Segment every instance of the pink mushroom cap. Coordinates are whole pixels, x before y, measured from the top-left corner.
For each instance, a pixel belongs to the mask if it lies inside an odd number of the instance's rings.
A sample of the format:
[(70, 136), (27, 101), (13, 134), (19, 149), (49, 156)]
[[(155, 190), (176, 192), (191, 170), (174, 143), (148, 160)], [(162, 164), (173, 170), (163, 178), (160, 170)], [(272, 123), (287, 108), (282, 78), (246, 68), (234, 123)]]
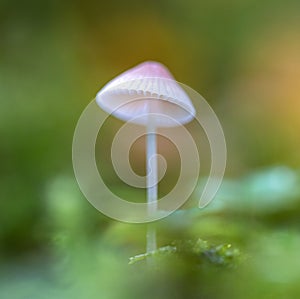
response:
[(155, 119), (155, 125), (159, 127), (168, 127), (177, 125), (173, 120), (180, 124), (184, 124), (192, 120), (195, 115), (195, 110), (191, 101), (187, 94), (165, 66), (157, 62), (148, 61), (140, 64), (124, 72), (106, 84), (96, 95), (96, 102), (102, 109), (120, 119), (144, 125), (147, 125), (149, 120), (147, 116), (149, 113), (156, 114)]

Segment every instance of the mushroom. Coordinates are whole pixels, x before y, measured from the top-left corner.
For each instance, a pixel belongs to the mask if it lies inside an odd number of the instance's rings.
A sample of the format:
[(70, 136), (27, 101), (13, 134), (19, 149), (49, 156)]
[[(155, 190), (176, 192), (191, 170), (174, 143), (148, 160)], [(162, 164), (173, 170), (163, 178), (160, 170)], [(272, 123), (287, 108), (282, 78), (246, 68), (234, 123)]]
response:
[[(96, 102), (102, 109), (120, 119), (126, 121), (146, 126), (146, 147), (147, 193), (148, 213), (151, 214), (157, 211), (158, 190), (157, 177), (157, 154), (156, 129), (159, 127), (171, 127), (191, 121), (195, 115), (195, 110), (191, 101), (188, 96), (165, 66), (157, 62), (149, 61), (140, 64), (124, 72), (108, 83), (100, 90), (96, 96)], [(156, 233), (154, 228), (149, 226), (147, 234), (147, 253), (156, 250)]]

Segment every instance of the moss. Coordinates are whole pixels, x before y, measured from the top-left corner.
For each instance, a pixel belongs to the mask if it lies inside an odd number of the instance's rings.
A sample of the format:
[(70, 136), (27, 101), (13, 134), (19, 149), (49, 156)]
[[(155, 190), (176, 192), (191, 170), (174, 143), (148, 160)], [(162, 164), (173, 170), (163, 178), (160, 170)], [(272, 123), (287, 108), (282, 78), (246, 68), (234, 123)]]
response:
[(139, 262), (144, 261), (150, 257), (156, 259), (167, 258), (177, 256), (175, 257), (184, 258), (189, 257), (194, 259), (196, 261), (195, 265), (197, 266), (204, 263), (227, 267), (235, 266), (240, 260), (241, 254), (239, 249), (234, 247), (230, 244), (223, 244), (215, 245), (211, 244), (207, 241), (200, 239), (195, 240), (179, 240), (175, 241), (170, 245), (165, 246), (161, 247), (154, 251), (137, 255), (130, 258), (129, 260), (129, 264), (133, 264)]

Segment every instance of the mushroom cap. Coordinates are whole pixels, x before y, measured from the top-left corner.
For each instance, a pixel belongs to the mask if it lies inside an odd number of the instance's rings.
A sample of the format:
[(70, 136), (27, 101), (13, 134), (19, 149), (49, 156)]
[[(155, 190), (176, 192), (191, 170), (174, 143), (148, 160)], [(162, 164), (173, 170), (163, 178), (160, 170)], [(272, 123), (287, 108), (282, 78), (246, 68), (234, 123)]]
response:
[(165, 66), (157, 62), (148, 61), (140, 64), (124, 72), (106, 84), (96, 95), (96, 102), (102, 109), (120, 119), (138, 124), (147, 125), (149, 121), (149, 117), (147, 115), (151, 114), (157, 127), (170, 127), (189, 122), (195, 117), (195, 110), (191, 101), (187, 94)]

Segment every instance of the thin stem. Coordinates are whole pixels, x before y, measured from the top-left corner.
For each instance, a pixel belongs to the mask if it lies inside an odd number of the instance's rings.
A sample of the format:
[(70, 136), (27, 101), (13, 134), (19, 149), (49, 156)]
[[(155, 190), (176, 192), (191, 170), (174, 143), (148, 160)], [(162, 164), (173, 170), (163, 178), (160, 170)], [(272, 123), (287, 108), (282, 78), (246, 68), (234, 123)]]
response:
[[(157, 190), (158, 192), (157, 183), (157, 145), (155, 125), (150, 121), (147, 127), (147, 135), (146, 147), (147, 145), (146, 154), (147, 176), (147, 194), (148, 212), (150, 216), (155, 213), (157, 209)], [(156, 231), (152, 224), (148, 224), (147, 231), (147, 252), (155, 251), (157, 247), (156, 242)]]

